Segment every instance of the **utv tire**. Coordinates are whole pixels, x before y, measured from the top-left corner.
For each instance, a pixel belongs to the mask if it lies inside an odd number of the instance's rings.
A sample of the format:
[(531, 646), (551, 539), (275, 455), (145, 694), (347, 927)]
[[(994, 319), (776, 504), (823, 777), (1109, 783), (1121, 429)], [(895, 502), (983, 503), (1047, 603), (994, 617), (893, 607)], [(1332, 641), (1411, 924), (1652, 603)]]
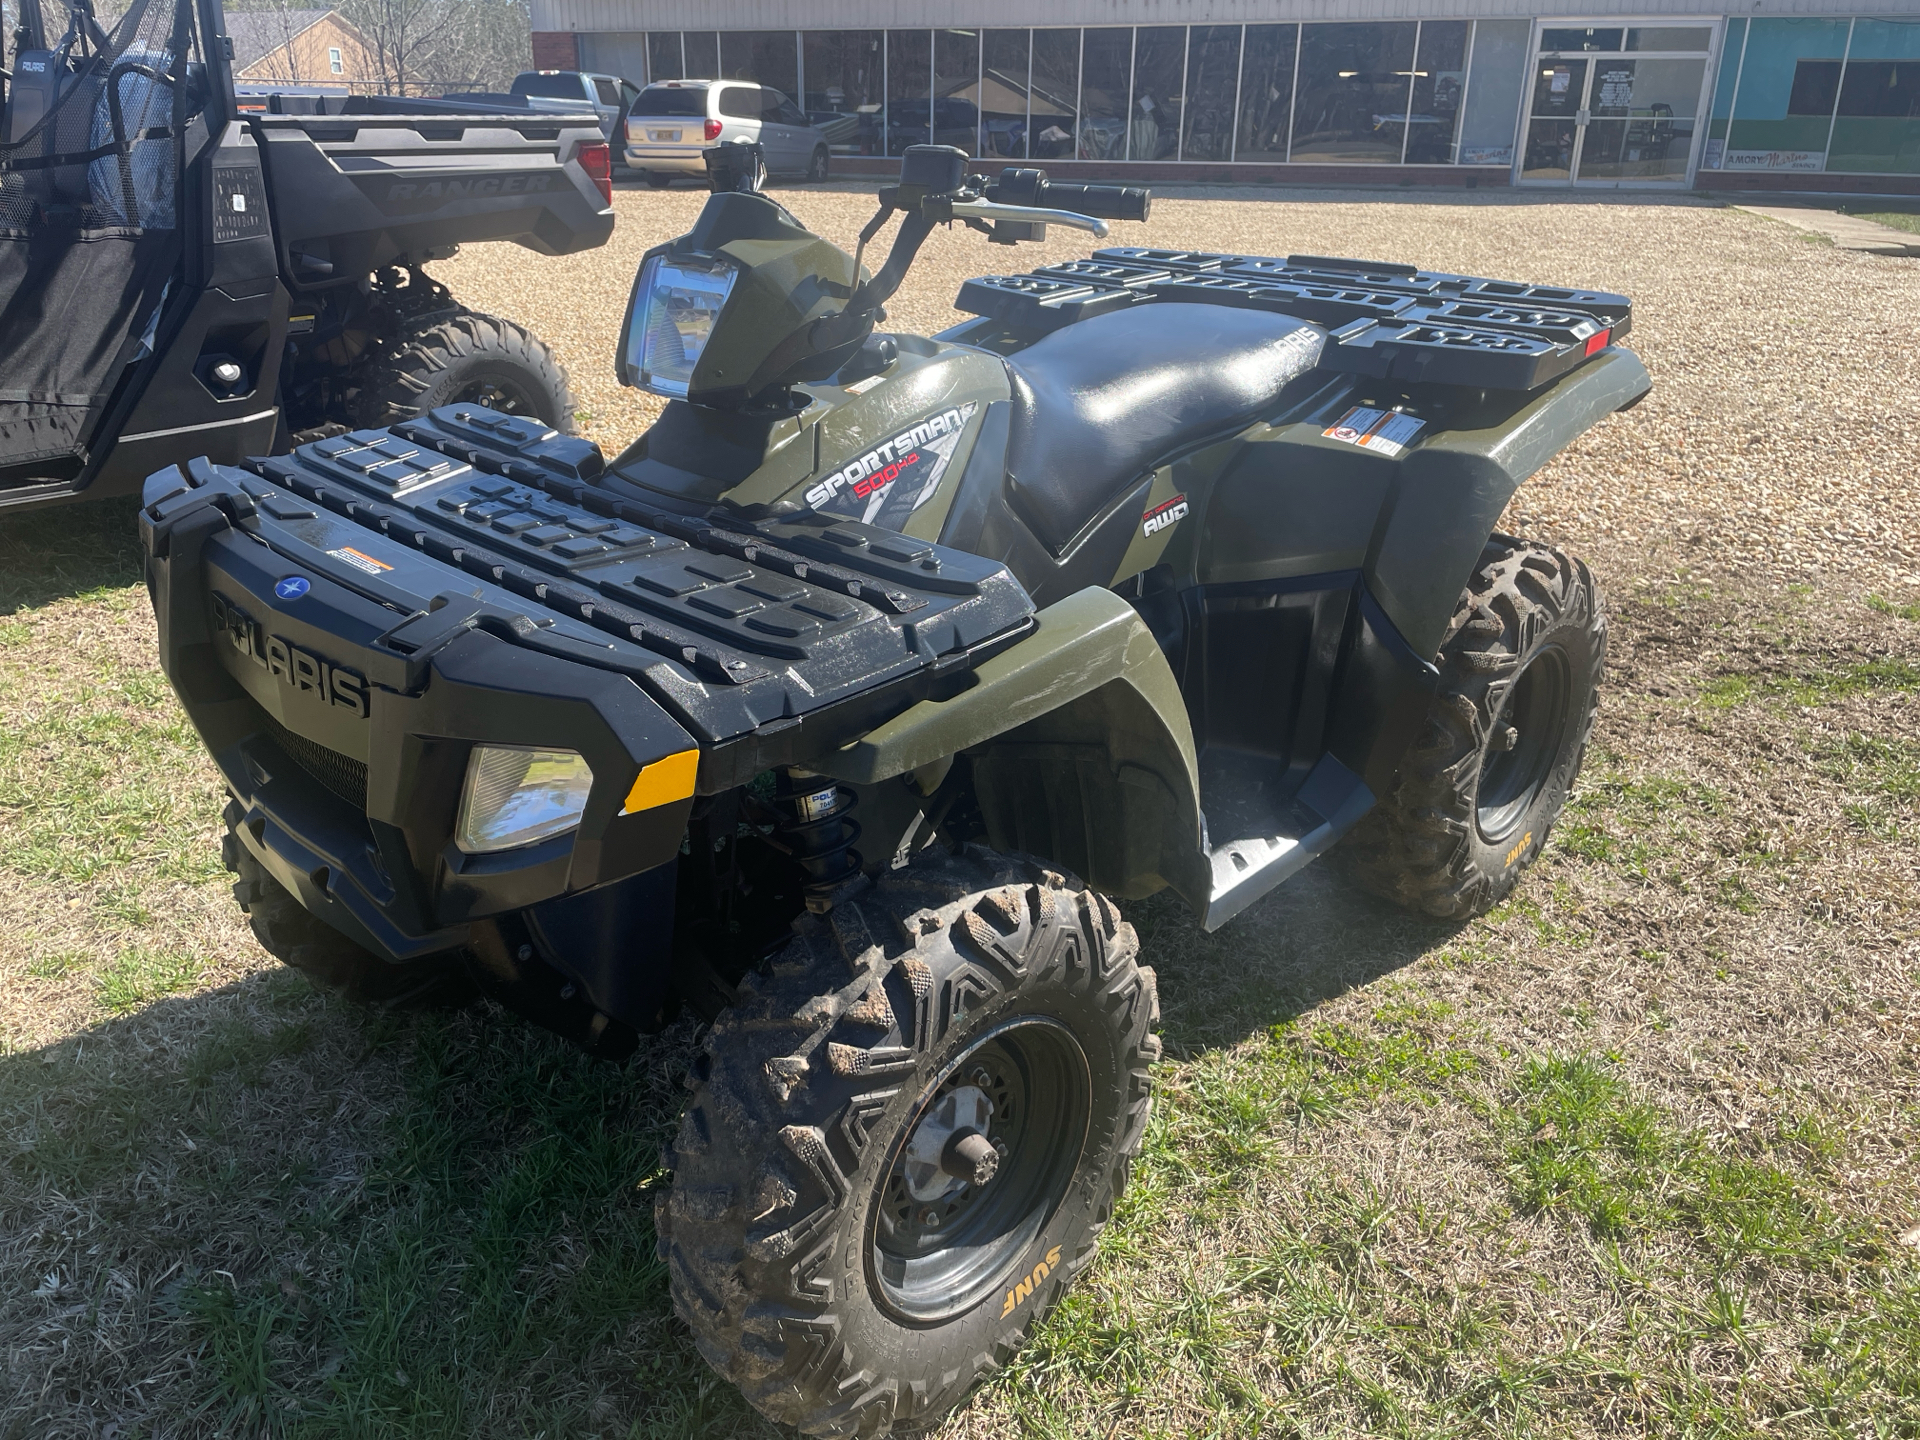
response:
[(669, 1158), (676, 1178), (654, 1215), (677, 1309), (703, 1353), (767, 1417), (819, 1436), (872, 1436), (933, 1423), (1010, 1358), (1091, 1258), (1141, 1144), (1150, 1106), (1149, 1068), (1160, 1053), (1154, 973), (1137, 964), (1137, 937), (1108, 901), (1042, 865), (969, 846), (957, 855), (934, 848), (823, 917), (803, 917), (785, 950), (741, 984), (738, 1002), (715, 1022), (688, 1083), (695, 1092)]
[(557, 431), (572, 433), (574, 405), (566, 369), (547, 345), (517, 323), (467, 311), (402, 339), (366, 376), (356, 402), (357, 421), (364, 427), (383, 428), (443, 405), (466, 402), (514, 414), (534, 416)]
[(810, 159), (805, 178), (811, 183), (825, 182), (830, 176), (830, 158), (828, 149), (823, 145), (815, 149)]
[(277, 959), (304, 975), (315, 987), (358, 1002), (397, 1008), (463, 1003), (472, 993), (464, 974), (452, 961), (431, 961), (405, 965), (390, 964), (362, 948), (304, 908), (253, 856), (235, 830), (244, 817), (237, 802), (229, 802), (225, 815), (227, 830), (222, 839), (222, 860), (234, 877), (233, 893), (261, 946)]
[(1608, 641), (1603, 597), (1586, 565), (1548, 546), (1495, 535), (1457, 607), (1439, 655), (1440, 679), (1424, 728), (1401, 762), (1388, 793), (1343, 845), (1349, 871), (1364, 887), (1411, 910), (1436, 918), (1462, 920), (1478, 916), (1505, 898), (1543, 847), (1580, 769), (1592, 727)]

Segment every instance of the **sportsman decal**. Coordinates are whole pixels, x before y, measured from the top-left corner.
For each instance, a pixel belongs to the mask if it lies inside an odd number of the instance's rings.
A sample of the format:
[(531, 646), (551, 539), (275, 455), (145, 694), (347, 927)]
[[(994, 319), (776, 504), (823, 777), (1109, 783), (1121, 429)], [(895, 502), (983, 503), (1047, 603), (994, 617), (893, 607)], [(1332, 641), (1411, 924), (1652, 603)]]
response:
[(1162, 503), (1147, 510), (1142, 517), (1142, 537), (1149, 537), (1176, 524), (1187, 516), (1189, 509), (1185, 493), (1179, 493)]
[(808, 506), (821, 512), (851, 517), (882, 528), (900, 530), (914, 511), (934, 496), (977, 404), (972, 402), (934, 414), (852, 460), (810, 487), (804, 496)]

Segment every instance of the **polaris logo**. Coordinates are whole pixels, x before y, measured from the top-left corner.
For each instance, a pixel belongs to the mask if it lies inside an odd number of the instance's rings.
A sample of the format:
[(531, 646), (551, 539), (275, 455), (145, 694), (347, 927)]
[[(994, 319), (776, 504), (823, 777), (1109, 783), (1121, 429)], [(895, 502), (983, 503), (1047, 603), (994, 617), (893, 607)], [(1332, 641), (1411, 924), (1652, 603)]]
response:
[(1182, 492), (1144, 513), (1142, 524), (1143, 538), (1149, 538), (1155, 534), (1176, 524), (1188, 515), (1189, 508), (1186, 496)]
[(211, 596), (213, 627), (237, 652), (275, 678), (297, 696), (326, 707), (339, 708), (362, 720), (370, 715), (365, 677), (295, 646), (281, 637), (268, 635), (247, 612), (215, 591)]
[(386, 197), (387, 201), (424, 200), (447, 200), (508, 194), (528, 194), (544, 192), (552, 188), (555, 177), (551, 175), (521, 175), (486, 179), (435, 181), (418, 183), (397, 183), (390, 186)]

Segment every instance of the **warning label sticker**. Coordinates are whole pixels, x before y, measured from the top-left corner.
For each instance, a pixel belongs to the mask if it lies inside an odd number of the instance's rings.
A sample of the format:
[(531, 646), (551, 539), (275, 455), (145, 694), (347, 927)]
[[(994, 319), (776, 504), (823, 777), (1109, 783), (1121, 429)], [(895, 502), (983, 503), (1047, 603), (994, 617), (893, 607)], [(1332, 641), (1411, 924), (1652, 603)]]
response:
[(1425, 421), (1404, 413), (1355, 406), (1333, 425), (1322, 431), (1325, 437), (1377, 451), (1390, 457), (1396, 457), (1411, 445), (1425, 425)]
[(378, 575), (394, 568), (389, 565), (350, 547), (343, 547), (326, 552), (332, 557), (340, 560), (371, 575)]

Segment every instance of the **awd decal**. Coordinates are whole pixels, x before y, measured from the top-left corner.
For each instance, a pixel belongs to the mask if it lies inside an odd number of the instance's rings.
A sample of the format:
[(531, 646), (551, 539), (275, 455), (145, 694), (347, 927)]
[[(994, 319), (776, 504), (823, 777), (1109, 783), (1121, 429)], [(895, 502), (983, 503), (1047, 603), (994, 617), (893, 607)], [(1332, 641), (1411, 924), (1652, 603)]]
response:
[(1142, 517), (1142, 531), (1144, 539), (1176, 524), (1189, 514), (1189, 506), (1184, 493), (1180, 493), (1159, 505), (1147, 510)]
[(1056, 1246), (1049, 1249), (1044, 1259), (1037, 1264), (1030, 1273), (1006, 1293), (1001, 1314), (1002, 1319), (1011, 1314), (1016, 1307), (1031, 1297), (1041, 1283), (1058, 1268), (1060, 1262), (1061, 1246)]
[(309, 697), (311, 703), (343, 709), (349, 714), (363, 719), (369, 716), (367, 689), (364, 677), (295, 646), (280, 637), (267, 635), (256, 620), (216, 591), (210, 596), (214, 627), (236, 651), (280, 681), (298, 696)]
[(898, 531), (910, 515), (935, 495), (966, 425), (978, 409), (975, 401), (930, 416), (849, 462), (805, 491), (806, 505), (821, 512), (845, 516)]

